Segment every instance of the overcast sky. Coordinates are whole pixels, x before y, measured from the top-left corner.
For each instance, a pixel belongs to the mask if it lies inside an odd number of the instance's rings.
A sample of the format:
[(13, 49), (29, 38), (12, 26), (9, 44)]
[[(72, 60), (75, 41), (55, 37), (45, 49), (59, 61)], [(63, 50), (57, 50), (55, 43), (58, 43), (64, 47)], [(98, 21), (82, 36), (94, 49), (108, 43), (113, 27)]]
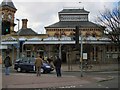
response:
[[(88, 0), (28, 0), (30, 1), (26, 0), (27, 1), (23, 0), (11, 0), (13, 1), (15, 6), (17, 9), (17, 11), (15, 15), (15, 18), (17, 18), (21, 20), (22, 19), (28, 19), (28, 28), (31, 28), (36, 32), (40, 34), (41, 33), (46, 33), (45, 29), (43, 28), (45, 27), (55, 23), (56, 22), (60, 21), (59, 20), (58, 16), (58, 12), (65, 8), (83, 8), (84, 6), (84, 9), (90, 12), (89, 16), (89, 20), (94, 22), (96, 20), (97, 14), (98, 16), (100, 11), (101, 12), (106, 8), (113, 9), (111, 8), (117, 7), (117, 2), (120, 1), (120, 0), (89, 0), (89, 2), (86, 1)], [(15, 31), (17, 31), (18, 25), (15, 26)], [(17, 24), (17, 22), (15, 19), (15, 23)], [(20, 23), (20, 29), (21, 27), (21, 21)], [(0, 3), (3, 1), (4, 0), (1, 0)], [(80, 2), (82, 3), (79, 3)]]

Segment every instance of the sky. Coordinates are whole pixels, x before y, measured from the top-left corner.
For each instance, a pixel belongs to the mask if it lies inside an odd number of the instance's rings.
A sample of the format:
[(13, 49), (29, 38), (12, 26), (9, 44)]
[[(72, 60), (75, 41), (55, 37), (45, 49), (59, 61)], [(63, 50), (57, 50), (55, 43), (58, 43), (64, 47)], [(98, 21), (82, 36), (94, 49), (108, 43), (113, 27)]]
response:
[[(112, 8), (117, 7), (117, 2), (120, 1), (120, 0), (89, 0), (89, 2), (86, 0), (25, 0), (27, 1), (23, 0), (12, 0), (14, 4), (17, 9), (15, 16), (15, 21), (16, 25), (18, 23), (16, 19), (20, 19), (20, 28), (21, 30), (22, 23), (21, 19), (28, 19), (28, 28), (31, 28), (36, 32), (40, 34), (45, 34), (46, 32), (45, 28), (44, 27), (51, 25), (59, 21), (58, 12), (64, 9), (65, 8), (81, 8), (81, 9), (83, 8), (88, 11), (90, 12), (89, 17), (89, 21), (96, 22), (97, 18), (97, 17), (99, 14), (99, 12), (103, 12), (105, 8), (108, 8), (112, 10)], [(18, 29), (18, 25), (15, 26), (15, 31), (19, 30)], [(0, 4), (2, 1), (4, 0), (0, 0)]]

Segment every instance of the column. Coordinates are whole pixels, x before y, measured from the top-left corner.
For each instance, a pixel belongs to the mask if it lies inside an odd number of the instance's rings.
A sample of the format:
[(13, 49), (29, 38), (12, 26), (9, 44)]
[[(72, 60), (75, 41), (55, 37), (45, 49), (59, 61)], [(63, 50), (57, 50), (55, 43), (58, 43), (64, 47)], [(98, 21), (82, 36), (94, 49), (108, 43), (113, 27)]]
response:
[(14, 65), (14, 48), (12, 44), (12, 62)]
[(94, 47), (94, 51), (92, 52), (94, 52), (93, 57), (94, 57), (94, 61), (96, 61), (96, 46), (94, 45), (93, 49)]

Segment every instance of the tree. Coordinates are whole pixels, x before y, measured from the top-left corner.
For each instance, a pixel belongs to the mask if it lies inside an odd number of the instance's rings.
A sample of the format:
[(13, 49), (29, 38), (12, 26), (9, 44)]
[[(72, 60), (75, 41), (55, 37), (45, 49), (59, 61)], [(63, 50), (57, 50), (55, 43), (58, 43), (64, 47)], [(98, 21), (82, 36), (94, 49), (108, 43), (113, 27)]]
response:
[(120, 44), (120, 10), (117, 8), (115, 8), (112, 10), (105, 8), (104, 12), (102, 14), (100, 11), (100, 16), (98, 16), (98, 21), (102, 23), (101, 24), (105, 26), (107, 29), (105, 30), (108, 35), (111, 39), (113, 41), (116, 43)]

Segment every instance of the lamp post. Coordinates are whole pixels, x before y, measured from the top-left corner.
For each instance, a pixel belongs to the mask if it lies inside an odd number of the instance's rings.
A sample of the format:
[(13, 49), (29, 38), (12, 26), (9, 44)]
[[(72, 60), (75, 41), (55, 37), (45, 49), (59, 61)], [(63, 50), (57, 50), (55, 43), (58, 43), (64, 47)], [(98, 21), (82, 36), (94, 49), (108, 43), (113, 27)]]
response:
[[(19, 32), (18, 33), (17, 43), (18, 41), (17, 53), (17, 59), (19, 59), (19, 54), (20, 56), (19, 52), (20, 53), (19, 47), (20, 49), (19, 37)], [(15, 19), (18, 21), (18, 31), (19, 31), (19, 24), (20, 20), (19, 19)]]
[(19, 32), (19, 28), (20, 20), (19, 19), (15, 19), (18, 21), (18, 30)]
[(80, 57), (81, 61), (81, 77), (83, 77), (83, 64), (82, 66), (83, 58), (83, 49), (82, 36), (82, 32), (81, 34), (81, 59)]

